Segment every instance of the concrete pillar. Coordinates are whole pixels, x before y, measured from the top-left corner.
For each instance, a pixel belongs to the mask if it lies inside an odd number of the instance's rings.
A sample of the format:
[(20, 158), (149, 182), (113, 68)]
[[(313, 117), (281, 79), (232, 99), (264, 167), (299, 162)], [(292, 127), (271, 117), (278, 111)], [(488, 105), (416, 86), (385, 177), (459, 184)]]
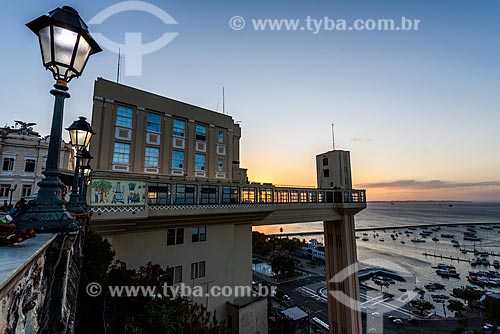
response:
[(325, 245), (327, 276), (328, 300), (328, 306), (330, 334), (362, 334), (361, 315), (359, 301), (359, 284), (357, 272), (357, 255), (354, 224), (354, 215), (341, 215), (342, 219), (337, 221), (324, 221)]

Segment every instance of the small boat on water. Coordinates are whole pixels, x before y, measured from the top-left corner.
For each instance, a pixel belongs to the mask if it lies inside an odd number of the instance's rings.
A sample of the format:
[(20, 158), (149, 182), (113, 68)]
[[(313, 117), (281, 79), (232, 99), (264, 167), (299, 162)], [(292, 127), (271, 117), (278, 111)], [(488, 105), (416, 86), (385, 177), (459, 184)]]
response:
[(420, 238), (414, 238), (410, 240), (412, 241), (410, 242), (418, 243), (422, 243), (427, 241)]
[(360, 240), (365, 241), (369, 241), (369, 238), (368, 237), (364, 237)]
[(496, 268), (496, 269), (500, 268), (500, 262), (498, 260), (494, 260), (493, 263), (494, 268)]
[(455, 243), (454, 242), (453, 247), (457, 248), (460, 247), (459, 243)]
[(491, 226), (482, 226), (479, 228), (486, 230), (493, 230), (493, 227)]
[(402, 244), (405, 244), (405, 241), (401, 241)]
[(452, 234), (441, 234), (441, 237), (444, 238), (451, 238), (449, 239), (454, 238), (454, 235)]
[(435, 237), (432, 238), (433, 241), (438, 242), (439, 240), (439, 238)]
[(464, 236), (464, 241), (481, 241), (481, 238), (474, 236)]
[(488, 252), (484, 252), (484, 251), (480, 253), (481, 257), (488, 257), (489, 255), (489, 253)]
[(475, 266), (479, 264), (480, 264), (481, 260), (480, 258), (475, 258), (470, 260), (470, 264), (473, 266)]
[(481, 259), (481, 264), (486, 266), (490, 266), (490, 263), (488, 259), (484, 258)]
[(444, 290), (445, 288), (445, 286), (439, 283), (430, 283), (423, 286), (429, 291), (440, 290)]
[(444, 269), (439, 269), (435, 271), (439, 276), (447, 278), (453, 277), (451, 278), (459, 278), (460, 274), (455, 271), (456, 270)]
[(383, 239), (379, 239), (380, 242), (384, 242), (384, 239), (382, 238)]

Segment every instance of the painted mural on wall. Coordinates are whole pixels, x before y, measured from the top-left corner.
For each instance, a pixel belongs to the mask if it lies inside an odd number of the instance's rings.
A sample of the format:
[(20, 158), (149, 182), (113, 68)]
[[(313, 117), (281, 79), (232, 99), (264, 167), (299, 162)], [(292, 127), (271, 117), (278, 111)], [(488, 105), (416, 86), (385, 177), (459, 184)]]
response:
[(145, 182), (141, 182), (121, 180), (106, 180), (102, 179), (92, 181), (92, 205), (97, 206), (107, 206), (114, 205), (118, 206), (123, 205), (144, 205), (146, 196), (146, 186)]

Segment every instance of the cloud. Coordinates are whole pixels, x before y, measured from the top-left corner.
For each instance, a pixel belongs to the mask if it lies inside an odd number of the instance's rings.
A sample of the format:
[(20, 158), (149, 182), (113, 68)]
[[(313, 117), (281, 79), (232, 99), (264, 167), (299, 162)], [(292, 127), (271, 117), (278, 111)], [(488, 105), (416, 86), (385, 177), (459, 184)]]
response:
[(349, 140), (352, 142), (367, 142), (371, 141), (371, 138), (370, 138), (354, 137)]
[(457, 182), (438, 180), (428, 180), (426, 181), (410, 179), (411, 180), (398, 180), (386, 182), (380, 182), (361, 184), (356, 185), (357, 188), (396, 188), (427, 189), (440, 189), (461, 188), (484, 187), (496, 187), (500, 186), (500, 181), (467, 182)]

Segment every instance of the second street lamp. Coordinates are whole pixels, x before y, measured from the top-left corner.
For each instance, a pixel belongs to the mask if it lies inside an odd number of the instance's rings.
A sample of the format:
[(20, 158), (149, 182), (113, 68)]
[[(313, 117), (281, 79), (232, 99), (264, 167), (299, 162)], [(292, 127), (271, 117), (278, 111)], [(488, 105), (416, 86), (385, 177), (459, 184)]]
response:
[(87, 180), (90, 176), (91, 170), (90, 162), (93, 158), (87, 149), (82, 150), (82, 160), (80, 170), (80, 187), (79, 191), (81, 208), (88, 209), (87, 196)]
[[(92, 136), (95, 133), (89, 123), (87, 122), (85, 117), (80, 117), (79, 120), (75, 121), (71, 126), (66, 129), (70, 132), (71, 143), (76, 150), (76, 163), (74, 175), (72, 188), (69, 201), (66, 206), (69, 212), (80, 213), (84, 211), (81, 205), (79, 189), (80, 164), (82, 159), (82, 154), (89, 144)], [(88, 156), (85, 156), (86, 162), (89, 161)]]

